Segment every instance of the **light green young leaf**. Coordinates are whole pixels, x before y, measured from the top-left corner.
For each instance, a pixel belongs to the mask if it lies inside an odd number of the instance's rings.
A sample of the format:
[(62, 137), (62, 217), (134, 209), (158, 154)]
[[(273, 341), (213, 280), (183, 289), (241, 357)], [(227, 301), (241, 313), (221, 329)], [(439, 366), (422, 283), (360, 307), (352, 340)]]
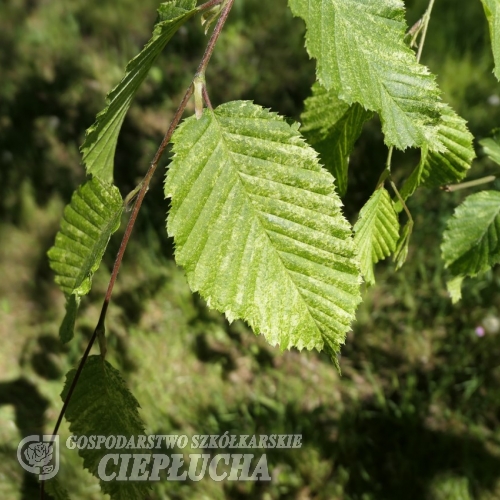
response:
[(56, 274), (55, 280), (67, 297), (67, 311), (60, 330), (61, 340), (68, 341), (72, 338), (75, 318), (81, 296), (86, 295), (90, 290), (93, 275), (99, 266), (111, 235), (118, 229), (123, 208), (123, 203), (118, 188), (104, 182), (97, 178), (93, 178), (80, 187), (74, 194), (69, 205), (65, 208), (60, 230), (57, 234), (55, 244), (48, 252), (50, 266)]
[[(127, 440), (133, 436), (136, 445), (137, 437), (145, 433), (144, 425), (138, 414), (139, 403), (128, 389), (125, 382), (118, 371), (107, 362), (102, 360), (101, 356), (90, 356), (85, 365), (75, 388), (66, 412), (66, 418), (70, 424), (70, 430), (73, 435), (84, 436), (124, 436)], [(123, 480), (100, 481), (102, 492), (110, 495), (112, 500), (133, 500), (146, 498), (148, 493), (148, 485), (143, 481), (131, 481)], [(101, 445), (100, 449), (86, 447), (78, 451), (84, 462), (84, 466), (97, 478), (100, 460), (110, 451)], [(77, 370), (72, 370), (67, 374), (65, 384), (61, 397), (64, 402)], [(113, 461), (108, 461), (106, 471), (108, 475), (119, 472), (119, 464), (113, 465)], [(127, 449), (127, 453), (134, 453), (133, 449)], [(145, 453), (144, 449), (139, 453)]]
[[(445, 152), (430, 151), (427, 147), (422, 148), (421, 160), (403, 186), (400, 192), (405, 201), (420, 185), (431, 188), (461, 181), (466, 175), (476, 155), (473, 146), (473, 137), (467, 128), (466, 121), (459, 116), (447, 104), (442, 104), (441, 109), (442, 113), (437, 132), (438, 140), (447, 147)], [(398, 202), (396, 207), (398, 211), (402, 210), (402, 205)]]
[(372, 195), (368, 201), (363, 207), (360, 212), (358, 220), (354, 226), (354, 240), (357, 247), (361, 266), (361, 270), (367, 284), (371, 285), (375, 283), (375, 279), (373, 269), (373, 265), (389, 256), (395, 251), (399, 236), (399, 224), (397, 214), (394, 209), (394, 205), (389, 194), (385, 188), (379, 188)]
[(464, 278), (465, 277), (460, 275), (453, 278), (446, 283), (447, 289), (453, 304), (458, 303), (461, 299), (462, 296), (461, 289)]
[(463, 203), (457, 207), (454, 214), (449, 220), (445, 231), (441, 248), (445, 264), (454, 276), (474, 276), (487, 270), (492, 266), (500, 261), (500, 191), (483, 191), (467, 197)]
[(493, 161), (500, 165), (500, 129), (496, 129), (492, 131), (492, 137), (484, 139), (478, 142), (483, 148), (484, 153)]
[(88, 173), (111, 183), (113, 179), (114, 156), (119, 133), (124, 119), (136, 92), (146, 77), (150, 69), (168, 42), (180, 26), (199, 11), (195, 8), (197, 0), (172, 0), (161, 5), (159, 9), (159, 21), (154, 28), (152, 37), (139, 54), (127, 64), (125, 75), (119, 84), (107, 95), (106, 101), (107, 107), (97, 115), (95, 123), (87, 130), (85, 140), (81, 148), (84, 163)]
[(349, 156), (357, 139), (361, 133), (364, 122), (372, 116), (371, 112), (365, 110), (358, 104), (349, 105), (338, 98), (334, 91), (328, 91), (316, 82), (312, 88), (313, 95), (305, 100), (305, 109), (301, 116), (302, 124), (301, 131), (308, 141), (320, 155), (321, 161), (325, 166), (335, 177), (339, 193), (343, 196), (347, 189), (347, 179)]
[(341, 202), (334, 190), (333, 177), (319, 165), (316, 152), (307, 145), (298, 131), (298, 124), (290, 126), (279, 116), (249, 102), (239, 101), (222, 105), (213, 112), (205, 110), (201, 119), (189, 118), (177, 130), (173, 138), (175, 156), (167, 175), (164, 193), (173, 200), (167, 227), (176, 244), (176, 261), (185, 268), (190, 286), (204, 297), (210, 306), (225, 313), (230, 321), (240, 318), (248, 322), (256, 333), (263, 333), (269, 342), (284, 349), (291, 347), (325, 349), (332, 355), (340, 349), (360, 299), (360, 274), (349, 224), (341, 213)]
[(306, 43), (309, 54), (317, 60), (317, 79), (327, 89), (333, 91), (348, 104), (359, 103), (365, 108), (380, 113), (386, 144), (402, 149), (411, 146), (421, 147), (427, 144), (433, 150), (444, 150), (436, 137), (436, 124), (439, 117), (440, 93), (434, 78), (425, 66), (418, 64), (414, 53), (404, 42), (406, 27), (404, 5), (401, 0), (288, 0), (293, 14), (304, 19), (307, 28)]
[(494, 73), (498, 80), (500, 80), (500, 0), (482, 0), (485, 13), (489, 24), (492, 47), (495, 64)]

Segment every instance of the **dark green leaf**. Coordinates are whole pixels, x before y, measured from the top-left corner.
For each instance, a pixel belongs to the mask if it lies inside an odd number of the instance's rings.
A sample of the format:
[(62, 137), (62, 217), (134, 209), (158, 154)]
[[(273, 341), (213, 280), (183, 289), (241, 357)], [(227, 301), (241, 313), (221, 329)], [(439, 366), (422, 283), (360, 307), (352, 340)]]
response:
[(364, 122), (372, 116), (371, 112), (365, 111), (358, 103), (350, 106), (338, 98), (335, 92), (327, 90), (317, 83), (312, 86), (313, 95), (305, 100), (305, 109), (301, 116), (302, 124), (301, 131), (312, 146), (319, 152), (322, 163), (334, 175), (340, 195), (344, 195), (347, 189), (347, 179), (349, 156), (357, 139), (361, 133)]

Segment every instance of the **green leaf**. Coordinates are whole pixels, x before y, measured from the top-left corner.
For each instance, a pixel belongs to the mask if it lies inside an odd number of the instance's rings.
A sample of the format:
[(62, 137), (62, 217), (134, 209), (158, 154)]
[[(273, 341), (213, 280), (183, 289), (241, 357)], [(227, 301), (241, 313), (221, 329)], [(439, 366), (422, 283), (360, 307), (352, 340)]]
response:
[(406, 28), (404, 4), (399, 0), (288, 0), (293, 14), (304, 19), (307, 27), (306, 44), (309, 54), (317, 60), (317, 78), (326, 89), (333, 91), (348, 104), (359, 103), (365, 108), (380, 113), (386, 144), (402, 148), (428, 145), (434, 150), (442, 150), (443, 146), (436, 138), (436, 123), (439, 117), (440, 93), (434, 78), (425, 66), (418, 64), (414, 53), (404, 42)]
[(97, 178), (85, 182), (73, 195), (70, 204), (65, 208), (60, 230), (57, 234), (55, 244), (48, 252), (51, 267), (56, 274), (55, 281), (67, 296), (73, 294), (79, 296), (87, 294), (90, 290), (93, 275), (98, 268), (111, 235), (118, 229), (123, 208), (122, 198), (117, 187), (107, 184)]
[(93, 178), (80, 187), (74, 194), (69, 205), (65, 208), (60, 230), (57, 234), (55, 244), (48, 252), (50, 266), (56, 274), (55, 280), (67, 297), (66, 315), (61, 326), (60, 334), (63, 341), (68, 341), (72, 338), (76, 314), (81, 296), (87, 294), (90, 290), (93, 275), (99, 266), (111, 235), (118, 229), (123, 208), (123, 203), (118, 188), (102, 181), (97, 178)]
[(373, 269), (373, 265), (389, 256), (395, 251), (399, 236), (399, 227), (398, 216), (394, 209), (394, 205), (389, 194), (385, 188), (379, 188), (372, 195), (368, 201), (360, 211), (359, 218), (354, 227), (355, 236), (354, 240), (357, 247), (361, 266), (361, 270), (367, 284), (371, 285), (375, 283), (375, 279)]
[(465, 277), (460, 275), (446, 282), (446, 286), (453, 304), (458, 303), (461, 299), (462, 295), (461, 293), (461, 289), (464, 278)]
[(49, 494), (54, 500), (70, 500), (68, 493), (66, 489), (62, 487), (60, 483), (56, 477), (46, 480), (44, 486), (45, 492)]
[(371, 117), (372, 113), (364, 110), (358, 103), (351, 106), (339, 99), (335, 92), (327, 90), (316, 82), (312, 88), (313, 95), (305, 100), (305, 109), (301, 116), (302, 123), (301, 131), (308, 141), (320, 155), (321, 161), (330, 172), (334, 175), (340, 195), (344, 195), (347, 189), (347, 177), (349, 156), (357, 139), (361, 133), (364, 122)]
[(409, 244), (413, 228), (413, 221), (409, 219), (404, 226), (394, 252), (393, 259), (396, 266), (396, 270), (400, 269), (403, 266), (407, 259), (409, 247)]
[(59, 333), (60, 339), (62, 343), (67, 343), (73, 338), (76, 320), (77, 315), (81, 299), (79, 296), (72, 294), (67, 298), (66, 305), (66, 313), (60, 326)]
[(500, 165), (500, 129), (496, 129), (492, 131), (492, 135), (493, 134), (491, 138), (486, 138), (478, 142), (483, 148), (484, 153), (493, 161)]
[(318, 164), (316, 152), (307, 145), (298, 131), (298, 124), (290, 126), (280, 117), (250, 102), (238, 101), (222, 105), (213, 112), (205, 110), (201, 119), (189, 118), (177, 130), (173, 138), (175, 156), (167, 175), (164, 194), (173, 199), (167, 227), (176, 244), (176, 261), (185, 268), (190, 286), (204, 297), (210, 306), (225, 313), (230, 321), (240, 318), (248, 322), (256, 333), (263, 333), (271, 344), (286, 348), (326, 349), (332, 356), (344, 341), (360, 299), (360, 274), (349, 224), (341, 213), (341, 202), (334, 190), (333, 177)]
[[(401, 197), (406, 200), (420, 185), (431, 188), (461, 181), (466, 175), (475, 157), (475, 153), (473, 145), (473, 137), (467, 128), (466, 121), (459, 117), (447, 104), (441, 106), (442, 114), (437, 133), (439, 141), (446, 146), (446, 151), (442, 152), (431, 151), (426, 147), (422, 148), (421, 160), (401, 190)], [(396, 208), (401, 211), (402, 207), (399, 202)]]
[(482, 0), (483, 5), (490, 29), (491, 40), (495, 66), (494, 73), (498, 80), (500, 80), (500, 0)]
[[(134, 444), (137, 436), (144, 434), (145, 430), (138, 412), (139, 404), (127, 387), (119, 372), (107, 362), (102, 360), (101, 356), (90, 356), (85, 365), (75, 388), (66, 412), (66, 418), (69, 422), (72, 434), (80, 436), (123, 436), (128, 439), (134, 435)], [(106, 481), (100, 481), (102, 491), (110, 495), (113, 500), (131, 500), (146, 498), (148, 491), (148, 485), (142, 482), (110, 480)], [(101, 444), (100, 449), (87, 447), (79, 450), (79, 455), (84, 459), (84, 465), (94, 476), (99, 477), (98, 472), (99, 463), (104, 455), (116, 452), (107, 449)], [(64, 402), (77, 370), (72, 370), (67, 374), (65, 384), (61, 397)], [(112, 474), (112, 461), (106, 468), (106, 474)], [(126, 449), (126, 453), (134, 453), (130, 449)], [(118, 473), (118, 465), (113, 470)]]
[(453, 216), (449, 219), (441, 248), (446, 267), (449, 267), (453, 276), (474, 276), (487, 270), (492, 266), (500, 261), (500, 192), (494, 191), (483, 191), (467, 197), (463, 203), (457, 207)]
[(108, 182), (112, 182), (115, 150), (121, 126), (135, 94), (160, 54), (179, 27), (199, 11), (195, 8), (196, 0), (175, 0), (162, 4), (159, 9), (159, 22), (155, 25), (152, 37), (139, 54), (127, 64), (125, 75), (119, 84), (106, 96), (106, 108), (97, 115), (95, 123), (87, 130), (85, 140), (81, 148), (84, 163), (88, 173), (98, 177)]

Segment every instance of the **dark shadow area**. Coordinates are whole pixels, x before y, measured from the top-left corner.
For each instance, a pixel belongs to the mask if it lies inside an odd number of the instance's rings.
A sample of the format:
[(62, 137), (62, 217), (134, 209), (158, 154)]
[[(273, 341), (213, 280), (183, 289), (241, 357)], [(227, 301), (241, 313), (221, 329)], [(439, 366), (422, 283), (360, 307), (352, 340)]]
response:
[[(50, 403), (39, 392), (38, 388), (31, 382), (22, 377), (13, 381), (0, 383), (0, 406), (5, 405), (10, 405), (14, 406), (15, 412), (15, 421), (16, 425), (19, 430), (20, 439), (32, 435), (36, 434), (40, 435), (46, 432), (44, 414)], [(23, 481), (20, 490), (21, 490), (22, 500), (32, 500), (39, 497), (39, 483), (34, 475), (25, 471), (23, 475)]]
[[(493, 488), (500, 474), (500, 457), (493, 455), (480, 440), (467, 433), (456, 434), (452, 431), (428, 429), (422, 417), (407, 413), (398, 417), (383, 411), (371, 401), (367, 401), (345, 412), (338, 418), (333, 414), (331, 408), (319, 407), (310, 412), (289, 405), (272, 407), (261, 403), (251, 402), (243, 409), (232, 408), (226, 415), (218, 414), (214, 408), (206, 408), (196, 430), (201, 434), (231, 434), (241, 435), (302, 434), (302, 448), (319, 450), (318, 463), (327, 462), (329, 466), (319, 485), (309, 484), (308, 491), (312, 498), (327, 499), (335, 486), (341, 483), (345, 495), (354, 500), (362, 500), (367, 495), (376, 500), (422, 500), (430, 498), (430, 487), (435, 479), (447, 473), (468, 478), (473, 498)], [(308, 455), (304, 449), (237, 449), (236, 453), (252, 453), (257, 456), (266, 454), (270, 468), (300, 470), (300, 462)], [(225, 483), (226, 494), (231, 498), (240, 499), (259, 498), (271, 485), (264, 483), (254, 483), (250, 491), (235, 483)], [(296, 498), (303, 486), (294, 489), (293, 483), (286, 484), (285, 492), (278, 498)], [(206, 420), (219, 422), (216, 429), (202, 425)], [(199, 453), (220, 453), (220, 450), (205, 449)], [(348, 471), (348, 477), (343, 476), (343, 471)], [(171, 430), (160, 431), (166, 433), (176, 432)], [(190, 487), (188, 482), (182, 487)]]

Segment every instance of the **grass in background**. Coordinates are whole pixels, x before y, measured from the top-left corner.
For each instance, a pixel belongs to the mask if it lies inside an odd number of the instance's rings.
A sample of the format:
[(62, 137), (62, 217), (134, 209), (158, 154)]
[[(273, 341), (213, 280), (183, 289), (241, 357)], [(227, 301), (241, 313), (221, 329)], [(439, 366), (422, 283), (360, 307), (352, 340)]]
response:
[[(462, 302), (453, 308), (443, 287), (446, 275), (439, 260), (439, 238), (447, 218), (466, 193), (421, 192), (410, 203), (416, 223), (408, 264), (396, 275), (390, 262), (377, 267), (377, 286), (367, 291), (356, 322), (341, 355), (342, 379), (324, 354), (277, 351), (238, 322), (231, 325), (190, 292), (182, 272), (172, 262), (172, 247), (164, 232), (165, 211), (159, 175), (151, 189), (121, 271), (109, 317), (109, 360), (122, 371), (141, 405), (149, 434), (302, 433), (304, 446), (299, 450), (269, 450), (272, 484), (232, 483), (159, 483), (149, 498), (397, 500), (491, 499), (500, 498), (500, 404), (499, 271), (467, 282)], [(77, 149), (110, 87), (119, 80), (124, 64), (148, 38), (157, 2), (50, 2), (14, 0), (0, 5), (0, 215), (0, 341), (0, 497), (7, 500), (36, 499), (36, 484), (17, 464), (14, 453), (21, 435), (51, 431), (61, 405), (60, 394), (65, 373), (77, 363), (95, 324), (119, 236), (114, 238), (90, 296), (84, 299), (75, 339), (65, 348), (56, 337), (65, 299), (55, 286), (44, 254), (52, 243), (64, 204), (84, 175)], [(242, 96), (297, 118), (311, 83), (314, 66), (303, 50), (302, 24), (285, 10), (286, 2), (238, 1), (207, 75), (214, 104)], [(480, 1), (459, 8), (449, 0), (438, 1), (423, 58), (439, 76), (446, 97), (469, 122), (472, 132), (481, 138), (500, 122), (500, 108), (493, 97), (500, 91), (490, 72), (492, 64)], [(199, 26), (191, 25), (181, 32), (152, 74), (126, 120), (117, 155), (117, 182), (125, 194), (141, 176), (198, 61), (204, 39)], [(347, 214), (353, 221), (381, 172), (386, 155), (377, 121), (369, 123), (352, 158), (352, 183), (345, 201)], [(79, 456), (63, 447), (61, 477), (74, 499), (102, 499), (97, 482), (81, 468)], [(395, 164), (409, 172), (419, 156), (413, 152), (394, 156)], [(408, 22), (412, 24), (424, 9), (425, 1), (409, 2)], [(470, 177), (496, 172), (487, 159), (479, 160)], [(477, 326), (485, 327), (485, 337), (476, 336)], [(70, 435), (64, 425), (61, 439)]]

